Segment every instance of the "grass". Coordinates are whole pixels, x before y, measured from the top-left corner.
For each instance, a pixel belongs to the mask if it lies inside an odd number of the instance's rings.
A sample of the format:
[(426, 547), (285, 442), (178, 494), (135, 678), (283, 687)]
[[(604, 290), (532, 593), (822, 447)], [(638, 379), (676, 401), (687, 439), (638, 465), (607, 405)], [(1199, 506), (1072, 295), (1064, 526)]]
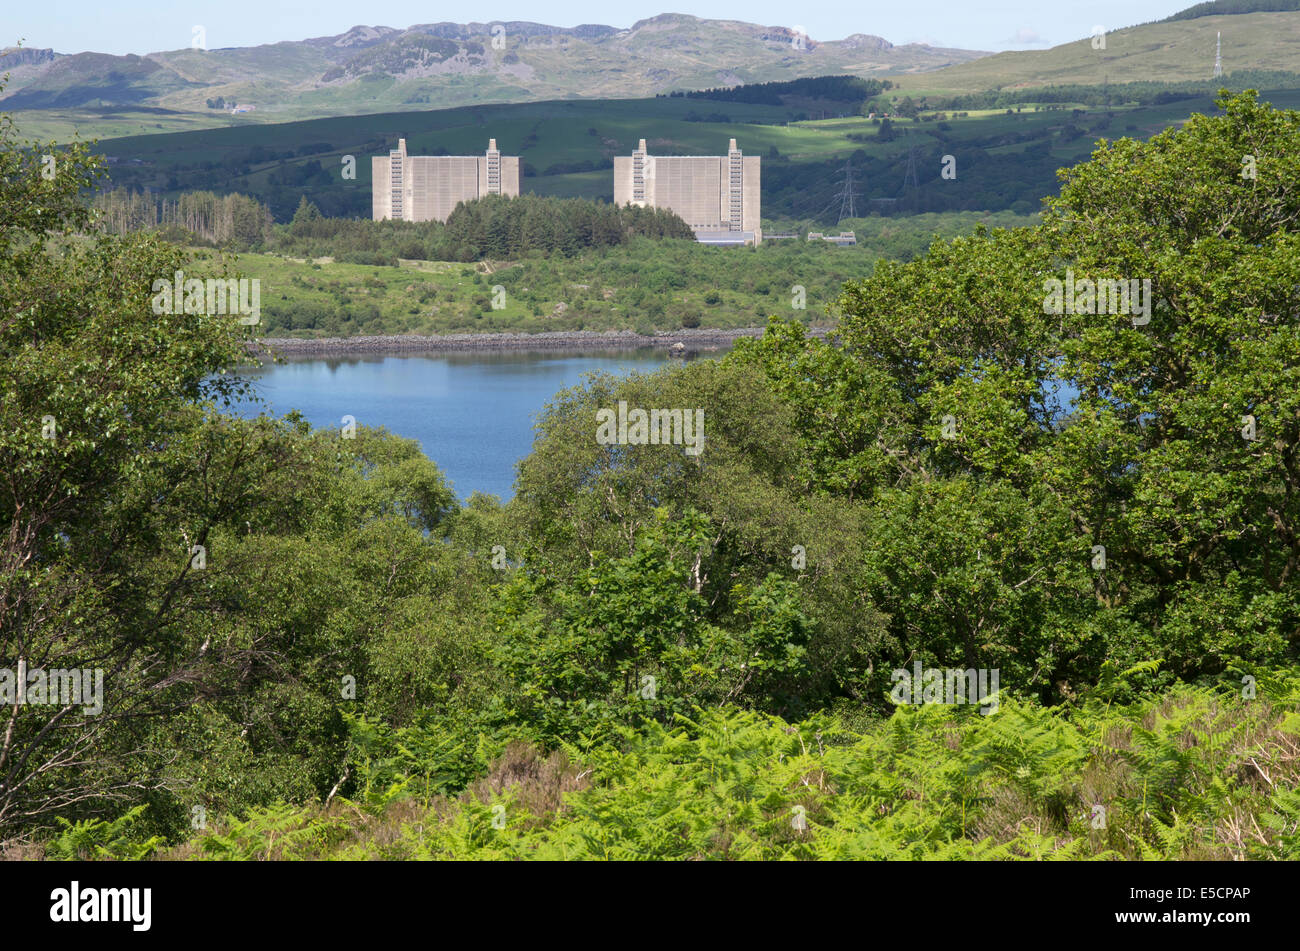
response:
[[(1007, 227), (1034, 223), (1037, 217), (962, 213), (895, 218), (846, 219), (835, 230), (856, 230), (860, 243), (849, 248), (797, 239), (766, 242), (758, 248), (716, 248), (685, 241), (636, 240), (626, 245), (571, 258), (534, 256), (517, 261), (490, 261), (469, 264), (402, 260), (395, 266), (356, 264), (325, 256), (311, 258), (267, 253), (241, 254), (236, 266), (242, 274), (259, 280), (263, 335), (296, 337), (599, 330), (674, 331), (690, 316), (709, 329), (763, 326), (772, 314), (791, 313), (794, 284), (804, 287), (807, 308), (800, 313), (813, 325), (833, 321), (831, 306), (845, 281), (867, 277), (879, 258), (906, 259), (922, 252), (934, 236), (967, 233), (979, 223)], [(193, 250), (200, 263), (221, 253), (209, 249)], [(492, 307), (493, 296), (504, 306)]]
[(1105, 50), (1094, 49), (1086, 27), (1080, 29), (1081, 39), (1044, 50), (1006, 52), (937, 70), (900, 76), (896, 81), (905, 94), (980, 92), (988, 89), (1059, 84), (1094, 85), (1144, 81), (1177, 82), (1211, 79), (1217, 33), (1222, 32), (1224, 69), (1228, 72), (1240, 68), (1276, 69), (1300, 72), (1300, 42), (1296, 41), (1300, 15), (1291, 11), (1241, 15), (1213, 16), (1174, 22), (1112, 29), (1107, 33)]

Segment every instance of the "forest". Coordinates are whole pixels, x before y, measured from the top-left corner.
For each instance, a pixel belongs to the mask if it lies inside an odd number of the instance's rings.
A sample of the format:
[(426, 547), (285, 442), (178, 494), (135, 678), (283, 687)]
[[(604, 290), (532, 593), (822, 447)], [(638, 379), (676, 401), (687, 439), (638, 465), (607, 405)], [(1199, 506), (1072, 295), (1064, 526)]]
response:
[(1164, 22), (1199, 18), (1205, 16), (1274, 11), (1292, 11), (1300, 9), (1300, 0), (1211, 0), (1211, 2), (1198, 3), (1167, 18)]
[(856, 107), (893, 88), (893, 83), (888, 80), (869, 80), (849, 75), (834, 75), (773, 82), (753, 83), (737, 86), (686, 91), (670, 94), (675, 96), (723, 101), (781, 105), (793, 99)]
[[(151, 310), (151, 284), (178, 271), (237, 278), (240, 261), (196, 252), (153, 229), (102, 230), (83, 194), (103, 181), (101, 160), (76, 144), (51, 178), (0, 120), (0, 496), (12, 525), (0, 541), (0, 750), (0, 852), (25, 858), (1298, 859), (1300, 846), (1300, 114), (1225, 90), (1215, 110), (1150, 138), (1105, 141), (1063, 176), (1036, 223), (940, 238), (909, 260), (883, 260), (842, 282), (829, 341), (775, 307), (765, 334), (724, 356), (631, 377), (591, 376), (547, 405), (509, 503), (477, 494), (463, 504), (414, 442), (364, 424), (314, 430), (301, 416), (243, 418), (230, 411), (259, 330), (225, 316)], [(698, 456), (673, 443), (597, 439), (598, 412), (622, 404), (703, 412), (707, 437)], [(15, 670), (102, 670), (101, 708), (3, 693)], [(1149, 280), (1154, 306), (1147, 322), (1123, 307), (1049, 307), (1048, 287)], [(929, 671), (995, 675), (992, 705), (945, 700)], [(913, 670), (925, 672), (925, 691), (899, 692)]]
[[(1091, 143), (1101, 136), (1144, 138), (1194, 112), (1211, 111), (1219, 87), (1269, 89), (1293, 106), (1298, 77), (1284, 71), (1238, 70), (1220, 80), (1046, 85), (957, 94), (933, 90), (905, 91), (853, 77), (832, 76), (638, 100), (567, 101), (356, 117), (112, 139), (101, 145), (113, 161), (107, 170), (113, 185), (137, 193), (148, 189), (164, 202), (178, 202), (187, 191), (246, 195), (267, 207), (276, 223), (289, 223), (305, 198), (329, 219), (369, 217), (371, 210), (370, 156), (384, 153), (396, 143), (396, 129), (406, 135), (414, 154), (478, 154), (487, 124), (507, 154), (520, 155), (524, 192), (605, 202), (612, 196), (612, 160), (646, 138), (667, 154), (712, 154), (734, 136), (746, 154), (762, 156), (762, 204), (766, 230), (830, 227), (840, 218), (847, 178), (857, 201), (852, 215), (902, 219), (918, 213), (983, 212), (1037, 213), (1041, 198), (1057, 192), (1056, 169), (1086, 158)], [(942, 177), (944, 155), (958, 158), (956, 177)], [(355, 179), (342, 178), (343, 159), (359, 160)]]
[(221, 195), (210, 192), (185, 192), (172, 201), (119, 189), (97, 193), (92, 200), (102, 229), (121, 234), (147, 229), (162, 231), (165, 237), (239, 251), (268, 249), (296, 253), (311, 252), (349, 258), (355, 263), (396, 263), (396, 259), (474, 261), (489, 257), (501, 259), (534, 252), (569, 257), (583, 250), (616, 246), (637, 237), (694, 239), (690, 227), (670, 210), (523, 194), (515, 197), (489, 196), (458, 204), (445, 223), (324, 217), (304, 194), (288, 227), (274, 228), (272, 212), (252, 197), (237, 194)]

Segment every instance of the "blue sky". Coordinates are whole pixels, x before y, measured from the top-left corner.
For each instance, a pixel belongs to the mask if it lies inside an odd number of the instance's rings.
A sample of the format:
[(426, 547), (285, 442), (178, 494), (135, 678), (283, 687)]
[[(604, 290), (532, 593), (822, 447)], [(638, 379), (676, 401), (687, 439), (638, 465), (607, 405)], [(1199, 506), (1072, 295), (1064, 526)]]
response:
[(853, 33), (876, 34), (894, 43), (921, 42), (971, 49), (1000, 50), (1041, 48), (1089, 36), (1095, 24), (1111, 29), (1159, 19), (1192, 5), (1195, 0), (946, 0), (791, 3), (786, 0), (654, 0), (613, 5), (595, 0), (494, 0), (481, 4), (445, 4), (391, 0), (382, 4), (359, 4), (350, 0), (234, 0), (182, 2), (175, 0), (61, 0), (37, 4), (6, 0), (0, 19), (0, 47), (24, 39), (24, 45), (70, 53), (88, 50), (118, 54), (189, 48), (194, 25), (204, 26), (208, 48), (242, 46), (336, 34), (358, 24), (406, 27), (417, 23), (525, 20), (562, 26), (599, 22), (624, 29), (638, 20), (664, 12), (802, 28), (814, 39), (838, 39)]

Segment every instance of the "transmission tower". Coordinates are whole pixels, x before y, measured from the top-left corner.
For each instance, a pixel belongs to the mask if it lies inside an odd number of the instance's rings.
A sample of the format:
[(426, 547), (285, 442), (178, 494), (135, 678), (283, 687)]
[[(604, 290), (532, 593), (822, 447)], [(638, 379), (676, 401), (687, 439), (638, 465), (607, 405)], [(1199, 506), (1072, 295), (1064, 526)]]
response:
[(855, 184), (853, 178), (851, 160), (846, 162), (844, 169), (844, 179), (842, 188), (840, 192), (840, 207), (837, 222), (842, 221), (846, 218), (856, 218), (856, 201)]
[(903, 186), (903, 196), (905, 201), (909, 194), (908, 189), (910, 185), (911, 192), (913, 211), (915, 211), (916, 201), (916, 192), (919, 184), (916, 171), (915, 150), (915, 146), (909, 146), (908, 157)]
[(1216, 53), (1213, 77), (1218, 78), (1222, 76), (1221, 47), (1221, 30), (1216, 37)]

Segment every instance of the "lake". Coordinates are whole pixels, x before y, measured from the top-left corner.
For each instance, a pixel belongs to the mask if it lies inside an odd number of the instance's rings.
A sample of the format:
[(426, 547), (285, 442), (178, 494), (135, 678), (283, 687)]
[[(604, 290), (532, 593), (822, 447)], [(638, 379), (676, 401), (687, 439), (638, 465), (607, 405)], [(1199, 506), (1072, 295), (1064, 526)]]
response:
[[(245, 372), (269, 413), (278, 416), (297, 408), (315, 427), (338, 429), (344, 415), (352, 415), (360, 425), (382, 426), (399, 435), (417, 440), (428, 457), (435, 461), (463, 500), (476, 490), (508, 499), (513, 495), (514, 465), (531, 451), (537, 415), (559, 390), (580, 383), (584, 374), (597, 370), (622, 375), (632, 371), (649, 372), (674, 359), (661, 349), (520, 352), (502, 351), (299, 358)], [(1070, 409), (1077, 391), (1065, 385), (1057, 396), (1065, 410)], [(713, 352), (691, 353), (687, 359), (721, 356), (729, 347)], [(246, 416), (257, 416), (258, 407), (245, 404), (235, 410)]]
[[(425, 453), (444, 472), (462, 499), (477, 490), (507, 499), (513, 495), (514, 465), (531, 451), (537, 415), (559, 390), (580, 383), (584, 374), (597, 370), (622, 375), (632, 371), (649, 372), (672, 360), (663, 349), (646, 348), (633, 350), (561, 352), (476, 352), (354, 356), (297, 359), (244, 372), (270, 415), (280, 416), (296, 408), (316, 427), (338, 429), (344, 415), (354, 416), (358, 425), (382, 426), (396, 434), (417, 440)], [(260, 409), (246, 403), (236, 409), (244, 416), (256, 416)]]

